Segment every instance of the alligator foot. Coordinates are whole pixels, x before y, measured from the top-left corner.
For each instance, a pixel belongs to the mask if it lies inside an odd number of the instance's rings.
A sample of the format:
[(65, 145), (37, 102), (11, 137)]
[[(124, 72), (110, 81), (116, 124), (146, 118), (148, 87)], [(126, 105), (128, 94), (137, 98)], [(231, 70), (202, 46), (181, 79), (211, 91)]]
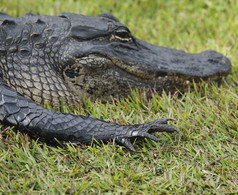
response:
[(134, 152), (136, 152), (136, 151), (131, 142), (130, 139), (137, 138), (147, 138), (155, 141), (158, 142), (158, 138), (153, 135), (149, 134), (155, 132), (167, 132), (171, 133), (176, 131), (177, 132), (181, 135), (182, 135), (180, 131), (178, 129), (171, 125), (168, 125), (167, 122), (175, 119), (169, 118), (164, 118), (148, 123), (134, 125), (126, 126), (128, 128), (125, 134), (118, 135), (115, 139), (116, 142), (126, 147), (130, 150)]

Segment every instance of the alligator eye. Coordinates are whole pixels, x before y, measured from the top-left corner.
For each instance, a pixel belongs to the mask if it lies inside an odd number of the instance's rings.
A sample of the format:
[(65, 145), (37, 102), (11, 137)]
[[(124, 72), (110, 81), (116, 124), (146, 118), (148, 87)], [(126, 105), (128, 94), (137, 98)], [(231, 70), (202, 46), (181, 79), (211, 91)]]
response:
[(112, 35), (110, 39), (112, 41), (120, 41), (125, 42), (134, 40), (132, 38), (132, 37), (131, 33), (129, 31), (125, 29), (117, 29)]
[(116, 31), (115, 34), (115, 36), (119, 37), (123, 39), (127, 39), (132, 37), (130, 36), (129, 32), (120, 30), (121, 31)]

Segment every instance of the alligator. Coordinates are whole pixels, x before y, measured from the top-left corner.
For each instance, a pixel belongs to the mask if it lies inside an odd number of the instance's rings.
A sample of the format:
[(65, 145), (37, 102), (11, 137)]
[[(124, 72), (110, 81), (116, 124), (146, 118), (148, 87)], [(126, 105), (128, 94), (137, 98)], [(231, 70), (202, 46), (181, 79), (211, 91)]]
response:
[(229, 59), (216, 51), (209, 50), (199, 53), (189, 53), (179, 50), (152, 45), (135, 37), (125, 25), (121, 24), (117, 18), (109, 13), (104, 13), (97, 16), (87, 16), (70, 13), (62, 13), (55, 16), (43, 15), (41, 16), (29, 13), (21, 17), (12, 17), (4, 13), (0, 13), (0, 120), (2, 124), (13, 126), (35, 138), (36, 137), (50, 143), (54, 141), (76, 143), (90, 143), (94, 140), (101, 142), (113, 141), (126, 147), (132, 151), (136, 151), (130, 140), (137, 138), (147, 138), (158, 142), (157, 137), (150, 133), (157, 132), (181, 132), (168, 122), (172, 118), (163, 118), (143, 124), (123, 125), (112, 123), (88, 116), (71, 114), (45, 108), (41, 106), (45, 101), (57, 108), (62, 102), (67, 105), (79, 105), (84, 97), (89, 97), (107, 100), (114, 96), (121, 97), (126, 96), (134, 89), (142, 90), (171, 91), (183, 88), (201, 80), (210, 81), (217, 81), (231, 72), (231, 63)]

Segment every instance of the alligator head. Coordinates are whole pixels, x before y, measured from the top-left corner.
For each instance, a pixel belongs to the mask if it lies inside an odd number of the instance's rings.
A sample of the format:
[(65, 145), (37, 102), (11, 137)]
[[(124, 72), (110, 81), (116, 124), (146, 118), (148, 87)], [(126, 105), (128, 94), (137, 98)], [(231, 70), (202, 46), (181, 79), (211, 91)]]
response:
[(127, 95), (131, 88), (144, 89), (152, 88), (158, 91), (162, 90), (171, 91), (175, 89), (191, 85), (192, 81), (209, 80), (217, 80), (231, 72), (231, 65), (230, 60), (221, 54), (215, 51), (209, 50), (196, 54), (192, 54), (179, 50), (156, 46), (135, 38), (127, 27), (119, 22), (117, 18), (108, 13), (102, 14), (97, 17), (87, 16), (65, 13), (58, 15), (71, 23), (68, 35), (69, 40), (62, 56), (62, 60), (64, 65), (62, 70), (64, 79), (68, 84), (69, 87), (77, 93), (83, 94), (87, 96), (91, 96), (104, 98), (117, 95)]

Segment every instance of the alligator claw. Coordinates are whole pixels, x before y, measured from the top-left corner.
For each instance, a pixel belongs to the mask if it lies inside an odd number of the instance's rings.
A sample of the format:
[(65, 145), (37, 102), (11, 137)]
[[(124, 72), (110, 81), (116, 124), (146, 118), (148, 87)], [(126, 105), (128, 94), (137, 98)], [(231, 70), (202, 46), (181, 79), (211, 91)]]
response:
[(116, 140), (118, 144), (122, 145), (129, 149), (130, 151), (135, 152), (136, 152), (135, 148), (133, 146), (130, 140), (126, 138), (121, 138), (123, 139), (118, 139)]
[(117, 143), (122, 145), (126, 147), (130, 150), (134, 152), (136, 152), (136, 151), (130, 141), (130, 139), (141, 137), (139, 138), (145, 138), (150, 139), (154, 141), (158, 142), (158, 138), (151, 134), (149, 133), (158, 132), (167, 132), (169, 133), (176, 132), (182, 135), (180, 131), (178, 129), (171, 125), (168, 125), (167, 122), (175, 119), (169, 118), (164, 118), (148, 123), (126, 126), (128, 128), (125, 135), (123, 133), (117, 136), (116, 141)]

